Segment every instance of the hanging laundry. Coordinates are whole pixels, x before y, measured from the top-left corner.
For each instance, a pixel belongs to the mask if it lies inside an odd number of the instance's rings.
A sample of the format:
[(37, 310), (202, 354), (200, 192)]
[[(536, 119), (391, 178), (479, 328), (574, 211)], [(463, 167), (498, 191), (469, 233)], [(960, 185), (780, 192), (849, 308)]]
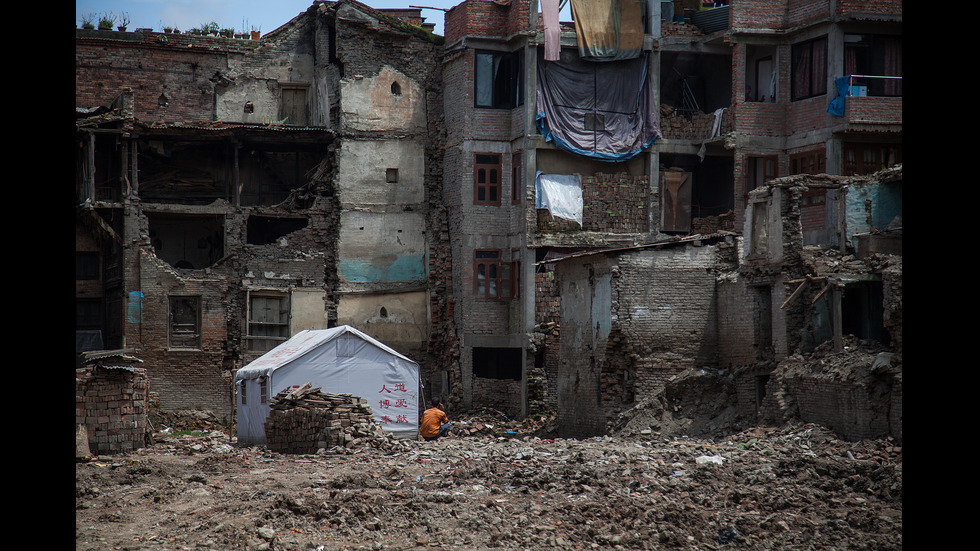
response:
[(577, 37), (580, 57), (594, 61), (610, 61), (636, 58), (641, 54), (643, 43), (643, 4), (638, 0), (570, 0)]
[(560, 52), (560, 34), (559, 11), (559, 0), (541, 0), (542, 18), (543, 19), (545, 43), (544, 58), (547, 61), (558, 61)]

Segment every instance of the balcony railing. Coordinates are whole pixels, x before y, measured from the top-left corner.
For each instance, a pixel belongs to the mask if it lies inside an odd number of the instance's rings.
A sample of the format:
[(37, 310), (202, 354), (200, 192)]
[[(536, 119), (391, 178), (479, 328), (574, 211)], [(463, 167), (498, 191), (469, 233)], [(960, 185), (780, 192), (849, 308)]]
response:
[(902, 76), (857, 75), (847, 75), (849, 96), (877, 96), (898, 97), (902, 96)]
[(827, 112), (839, 116), (844, 116), (845, 98), (850, 97), (865, 97), (869, 96), (888, 97), (902, 97), (902, 76), (861, 75), (848, 75), (834, 79), (837, 95), (830, 103)]

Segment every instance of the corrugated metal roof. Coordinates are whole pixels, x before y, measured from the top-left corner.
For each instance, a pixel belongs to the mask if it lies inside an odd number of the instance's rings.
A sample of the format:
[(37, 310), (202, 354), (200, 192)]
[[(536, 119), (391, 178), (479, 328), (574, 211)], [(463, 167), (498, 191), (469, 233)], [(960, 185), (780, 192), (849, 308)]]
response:
[(535, 265), (548, 264), (570, 259), (583, 257), (600, 254), (637, 250), (654, 247), (693, 243), (699, 241), (713, 241), (718, 239), (737, 235), (733, 232), (722, 231), (710, 234), (701, 234), (642, 244), (625, 247), (621, 247), (593, 250), (571, 254), (560, 257), (543, 260), (535, 263)]

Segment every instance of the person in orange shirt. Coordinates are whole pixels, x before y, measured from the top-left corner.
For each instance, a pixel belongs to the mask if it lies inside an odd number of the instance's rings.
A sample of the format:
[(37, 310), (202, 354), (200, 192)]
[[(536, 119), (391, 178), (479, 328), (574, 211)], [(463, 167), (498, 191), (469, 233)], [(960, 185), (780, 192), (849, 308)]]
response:
[(425, 441), (431, 441), (448, 435), (451, 425), (445, 412), (441, 397), (436, 397), (433, 401), (433, 406), (423, 412), (420, 424), (420, 433)]

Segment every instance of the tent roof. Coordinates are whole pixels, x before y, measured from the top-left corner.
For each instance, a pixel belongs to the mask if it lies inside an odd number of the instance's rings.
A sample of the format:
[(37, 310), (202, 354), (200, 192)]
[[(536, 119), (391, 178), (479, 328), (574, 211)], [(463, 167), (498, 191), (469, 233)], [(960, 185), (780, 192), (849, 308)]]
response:
[(334, 328), (315, 330), (303, 330), (237, 371), (235, 375), (235, 381), (256, 378), (269, 375), (277, 369), (286, 365), (316, 348), (349, 333), (356, 336), (389, 354), (417, 366), (416, 362), (394, 350), (383, 343), (351, 326), (343, 325)]

